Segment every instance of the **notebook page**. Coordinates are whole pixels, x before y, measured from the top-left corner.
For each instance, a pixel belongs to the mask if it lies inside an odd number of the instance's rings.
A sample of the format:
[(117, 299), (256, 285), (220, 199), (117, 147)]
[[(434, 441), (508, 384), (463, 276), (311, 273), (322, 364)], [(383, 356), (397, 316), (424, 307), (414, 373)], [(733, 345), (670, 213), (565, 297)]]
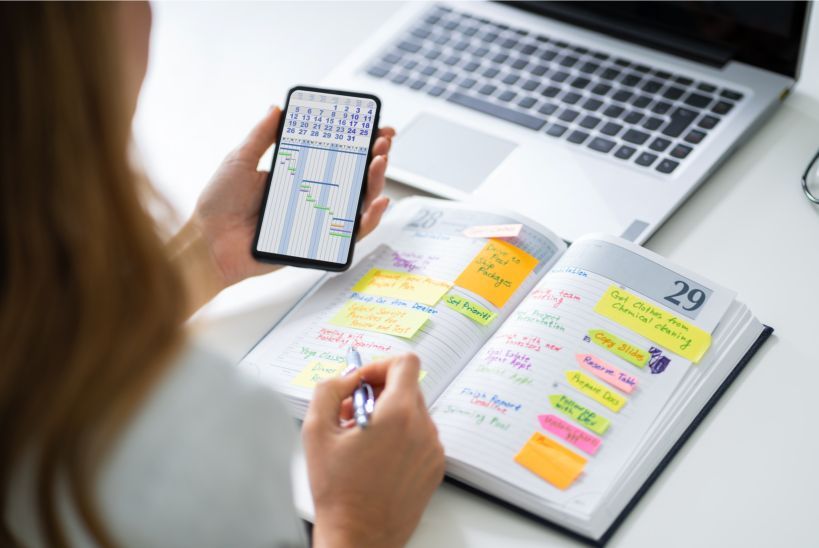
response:
[[(733, 293), (689, 272), (672, 266), (665, 260), (635, 245), (608, 237), (578, 239), (463, 370), (431, 409), (454, 474), (479, 478), (490, 474), (506, 484), (541, 499), (545, 505), (584, 519), (595, 510), (622, 473), (654, 421), (674, 393), (692, 362), (593, 310), (615, 282), (623, 290), (641, 296), (646, 302), (662, 306), (664, 298), (654, 286), (661, 277), (686, 280), (690, 287), (702, 287), (707, 297), (688, 321), (711, 333), (733, 301)], [(586, 460), (582, 473), (565, 490), (554, 486), (514, 460), (535, 432)], [(591, 340), (600, 331), (626, 342), (651, 357), (642, 368)], [(613, 386), (582, 366), (586, 356), (628, 375), (635, 381), (630, 392)], [(625, 404), (617, 411), (605, 405), (570, 381), (576, 371), (606, 388)], [(565, 398), (596, 415), (597, 423), (583, 423), (568, 416), (549, 398)], [(555, 424), (576, 428), (583, 435), (573, 443), (557, 433)], [(600, 418), (609, 423), (605, 430), (600, 429)]]
[[(553, 264), (565, 247), (561, 240), (539, 227), (536, 231), (528, 222), (517, 237), (505, 239), (536, 258), (539, 262), (505, 305), (498, 307), (476, 294), (453, 288), (499, 316), (487, 325), (482, 325), (445, 305), (443, 299), (432, 305), (410, 300), (376, 296), (353, 290), (354, 286), (373, 268), (401, 272), (453, 282), (488, 242), (484, 239), (463, 236), (464, 229), (478, 225), (521, 223), (517, 216), (491, 212), (479, 206), (427, 199), (414, 199), (401, 203), (386, 222), (384, 242), (348, 272), (328, 280), (279, 326), (266, 335), (239, 365), (294, 400), (308, 401), (313, 388), (298, 381), (299, 375), (318, 361), (333, 366), (343, 365), (347, 348), (352, 345), (359, 349), (365, 362), (385, 356), (410, 351), (418, 353), (422, 362), (421, 389), (428, 401), (432, 401), (454, 377), (467, 361), (497, 328), (509, 312)], [(359, 329), (332, 322), (339, 312), (351, 302), (380, 305), (428, 314), (428, 319), (411, 338)]]

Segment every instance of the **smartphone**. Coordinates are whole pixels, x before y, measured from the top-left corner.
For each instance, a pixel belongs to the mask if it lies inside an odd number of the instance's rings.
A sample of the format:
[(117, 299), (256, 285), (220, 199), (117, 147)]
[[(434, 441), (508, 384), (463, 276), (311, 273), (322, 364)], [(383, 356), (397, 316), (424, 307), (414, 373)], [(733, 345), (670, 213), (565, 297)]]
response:
[(289, 90), (280, 124), (278, 141), (275, 148), (253, 245), (252, 254), (259, 260), (290, 265), (336, 271), (347, 270), (352, 262), (354, 246), (359, 227), (362, 204), (367, 185), (367, 173), (377, 132), (381, 102), (375, 95), (299, 86)]

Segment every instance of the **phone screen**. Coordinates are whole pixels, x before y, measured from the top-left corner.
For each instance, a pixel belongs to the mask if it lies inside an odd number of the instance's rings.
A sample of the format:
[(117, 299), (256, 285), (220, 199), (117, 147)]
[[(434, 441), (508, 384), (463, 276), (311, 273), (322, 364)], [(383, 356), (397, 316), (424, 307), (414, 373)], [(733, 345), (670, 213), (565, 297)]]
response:
[(253, 251), (257, 258), (281, 263), (335, 270), (345, 270), (351, 262), (374, 137), (377, 131), (380, 102), (375, 96), (311, 88), (295, 88), (290, 91), (281, 124), (280, 136), (274, 154)]

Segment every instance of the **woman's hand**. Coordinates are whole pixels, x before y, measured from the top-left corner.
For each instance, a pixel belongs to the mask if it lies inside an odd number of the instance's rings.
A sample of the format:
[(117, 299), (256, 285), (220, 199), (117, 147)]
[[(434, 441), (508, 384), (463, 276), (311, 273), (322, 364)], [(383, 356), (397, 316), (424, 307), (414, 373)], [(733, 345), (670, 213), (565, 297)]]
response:
[[(443, 478), (444, 456), (442, 447), (418, 386), (419, 362), (415, 355), (409, 354), (369, 365), (345, 377), (327, 380), (317, 386), (302, 429), (309, 476), (316, 512), (314, 546), (344, 547), (349, 546), (391, 547), (404, 545), (417, 525), (432, 494)], [(350, 417), (350, 395), (363, 377), (381, 392), (366, 429), (342, 426), (341, 421)]]
[[(268, 172), (257, 170), (260, 158), (276, 140), (281, 112), (280, 108), (272, 108), (250, 133), (242, 144), (226, 157), (201, 195), (191, 218), (170, 244), (172, 255), (178, 260), (189, 289), (192, 310), (198, 308), (223, 289), (246, 278), (271, 272), (279, 266), (256, 261), (251, 254), (252, 241), (254, 236)], [(395, 132), (392, 128), (382, 128), (374, 144), (372, 160), (369, 167), (368, 184), (358, 237), (363, 238), (377, 226), (389, 202), (388, 198), (381, 196), (384, 186), (388, 155)]]

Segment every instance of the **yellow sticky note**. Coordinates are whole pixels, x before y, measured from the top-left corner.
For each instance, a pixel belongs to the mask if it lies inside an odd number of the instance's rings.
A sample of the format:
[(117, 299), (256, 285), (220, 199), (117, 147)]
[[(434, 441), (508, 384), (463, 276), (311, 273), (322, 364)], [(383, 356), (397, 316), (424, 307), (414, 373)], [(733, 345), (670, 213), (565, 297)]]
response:
[(670, 311), (633, 294), (613, 284), (606, 291), (595, 307), (596, 312), (639, 334), (681, 356), (695, 363), (699, 362), (711, 344), (711, 334), (692, 324)]
[(309, 363), (301, 372), (292, 379), (291, 384), (302, 387), (309, 388), (314, 388), (320, 382), (326, 379), (338, 376), (345, 367), (345, 363), (330, 362), (315, 360)]
[(583, 470), (587, 461), (584, 457), (580, 456), (540, 433), (536, 431), (529, 439), (513, 460), (560, 489), (565, 490), (574, 482)]
[(596, 381), (587, 375), (579, 371), (572, 370), (565, 373), (567, 379), (570, 385), (579, 390), (579, 391), (612, 410), (618, 412), (627, 403), (627, 399), (623, 396), (608, 388), (604, 385)]
[(498, 307), (502, 307), (539, 262), (536, 258), (513, 245), (497, 239), (490, 239), (455, 281), (456, 285), (469, 290), (485, 298)]
[(379, 304), (348, 301), (330, 321), (331, 324), (393, 335), (411, 339), (429, 318), (429, 314), (421, 311)]
[(428, 305), (435, 305), (446, 292), (452, 287), (452, 283), (424, 276), (404, 272), (376, 269), (371, 269), (365, 276), (360, 279), (352, 289), (352, 291), (374, 295), (401, 299), (413, 301)]
[(495, 319), (496, 314), (482, 306), (473, 300), (450, 293), (444, 297), (444, 303), (449, 307), (455, 310), (461, 314), (482, 325), (487, 325)]

